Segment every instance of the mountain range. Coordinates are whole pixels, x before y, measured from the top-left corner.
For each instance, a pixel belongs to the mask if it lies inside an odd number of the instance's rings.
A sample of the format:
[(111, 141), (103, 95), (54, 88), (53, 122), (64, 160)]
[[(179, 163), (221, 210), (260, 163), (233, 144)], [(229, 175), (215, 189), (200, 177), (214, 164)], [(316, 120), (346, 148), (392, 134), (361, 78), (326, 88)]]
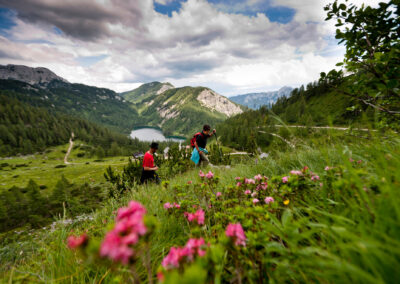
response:
[(76, 116), (109, 128), (124, 134), (129, 134), (135, 126), (152, 126), (161, 128), (165, 135), (172, 135), (187, 136), (201, 128), (206, 123), (213, 125), (222, 121), (229, 117), (242, 112), (245, 108), (220, 95), (207, 87), (190, 87), (176, 88), (170, 83), (153, 82), (145, 84), (134, 90), (120, 94), (108, 89), (72, 83), (58, 76), (50, 70), (42, 67), (36, 68), (17, 65), (0, 66), (0, 95), (5, 95), (35, 107), (43, 107), (51, 111)]
[(229, 117), (243, 112), (244, 107), (239, 105), (220, 95), (208, 88), (204, 87), (188, 87), (176, 88), (170, 83), (151, 82), (143, 85), (132, 91), (120, 94), (127, 100), (134, 104), (140, 115), (144, 125), (155, 126), (160, 127), (166, 135), (176, 135), (198, 131), (205, 122), (213, 126)]
[(270, 107), (275, 104), (278, 99), (283, 96), (288, 97), (293, 90), (293, 88), (285, 86), (280, 89), (276, 91), (256, 93), (251, 93), (234, 96), (228, 98), (232, 101), (237, 103), (248, 107), (252, 109), (257, 109), (262, 106), (266, 106)]

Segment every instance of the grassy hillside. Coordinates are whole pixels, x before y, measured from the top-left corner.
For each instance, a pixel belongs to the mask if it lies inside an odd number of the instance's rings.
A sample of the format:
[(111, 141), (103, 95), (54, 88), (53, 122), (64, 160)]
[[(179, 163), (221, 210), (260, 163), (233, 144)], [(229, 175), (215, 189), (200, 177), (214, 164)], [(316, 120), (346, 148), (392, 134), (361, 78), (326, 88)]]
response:
[[(151, 279), (156, 281), (156, 271), (163, 271), (166, 283), (237, 282), (239, 276), (244, 283), (264, 281), (281, 283), (285, 282), (364, 283), (397, 283), (400, 279), (400, 275), (396, 268), (399, 264), (400, 254), (397, 248), (400, 244), (399, 193), (397, 189), (400, 181), (400, 141), (396, 138), (371, 137), (366, 144), (356, 139), (343, 145), (340, 138), (329, 134), (322, 138), (326, 145), (317, 148), (304, 142), (302, 146), (293, 150), (274, 152), (267, 160), (256, 161), (249, 158), (245, 164), (236, 165), (230, 168), (211, 169), (216, 176), (208, 181), (209, 185), (203, 185), (196, 170), (174, 178), (165, 186), (138, 187), (117, 200), (110, 200), (86, 219), (77, 219), (70, 222), (59, 222), (52, 231), (40, 230), (24, 237), (19, 243), (5, 242), (0, 252), (3, 265), (0, 271), (3, 281), (50, 282), (55, 281), (79, 283), (96, 282), (109, 283), (133, 281), (135, 275), (144, 282), (148, 281), (146, 268), (152, 267)], [(131, 199), (141, 202), (147, 209), (146, 225), (149, 229), (148, 235), (142, 236), (135, 248), (137, 258), (134, 264), (124, 265), (98, 257), (98, 250), (105, 233), (113, 228), (115, 217), (114, 213), (119, 207), (126, 206)], [(209, 245), (200, 247), (206, 255), (179, 261), (180, 268), (162, 268), (161, 262), (173, 246), (183, 246), (189, 238), (204, 238)], [(89, 236), (89, 246), (82, 250), (69, 250), (66, 245), (68, 235), (78, 235), (84, 232)], [(228, 224), (239, 223), (243, 226), (245, 246), (235, 244), (235, 240), (227, 237), (225, 231)], [(252, 178), (259, 174), (268, 177), (268, 188), (257, 191), (251, 182), (237, 185), (236, 177)], [(205, 224), (201, 226), (188, 222), (183, 213), (187, 211), (195, 213), (194, 204), (205, 211)], [(165, 202), (178, 202), (182, 209), (164, 209)], [(243, 193), (246, 188), (256, 192), (259, 203), (254, 203), (253, 198)], [(264, 197), (269, 195), (275, 199), (272, 203), (265, 204)], [(151, 258), (150, 267), (146, 263), (147, 255)], [(221, 196), (216, 199), (215, 192), (221, 192)], [(300, 173), (288, 173), (298, 169)]]
[(119, 96), (114, 92), (107, 89), (92, 87), (80, 84), (71, 84), (59, 81), (53, 81), (44, 88), (36, 87), (23, 82), (11, 80), (0, 80), (0, 94), (13, 98), (36, 107), (43, 107), (51, 111), (55, 111), (79, 117), (109, 128), (122, 133), (129, 134), (138, 118), (138, 114), (129, 102), (124, 102), (123, 98)]
[(121, 93), (121, 96), (125, 98), (126, 100), (136, 104), (142, 102), (142, 101), (147, 99), (147, 98), (155, 96), (163, 91), (174, 87), (173, 85), (169, 83), (152, 82), (150, 83), (144, 84), (137, 88), (131, 91)]
[[(290, 124), (313, 125), (328, 125), (330, 124), (347, 126), (355, 122), (361, 122), (361, 116), (360, 111), (354, 111), (350, 109), (356, 102), (351, 98), (341, 93), (330, 87), (324, 82), (318, 83), (310, 83), (305, 87), (303, 86), (297, 89), (293, 90), (289, 97), (281, 97), (272, 107), (273, 112), (286, 122)], [(366, 111), (364, 115), (371, 121), (374, 114), (371, 110), (364, 108)]]

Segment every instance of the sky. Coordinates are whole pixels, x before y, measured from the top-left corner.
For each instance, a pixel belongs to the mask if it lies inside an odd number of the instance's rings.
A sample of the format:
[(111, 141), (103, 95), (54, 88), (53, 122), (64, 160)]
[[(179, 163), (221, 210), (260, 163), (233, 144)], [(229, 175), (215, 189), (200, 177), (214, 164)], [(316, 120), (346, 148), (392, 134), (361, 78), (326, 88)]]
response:
[[(156, 81), (169, 82), (177, 87), (188, 86), (206, 86), (226, 96), (255, 92), (273, 91), (285, 86), (297, 87), (319, 79), (320, 72), (325, 72), (335, 68), (335, 64), (343, 59), (344, 47), (336, 44), (334, 21), (324, 22), (326, 12), (322, 9), (330, 0), (117, 0), (0, 0), (0, 64), (19, 64), (34, 67), (45, 67), (71, 82), (108, 88), (118, 92), (128, 91), (148, 82)], [(356, 4), (376, 5), (378, 0), (350, 0)]]

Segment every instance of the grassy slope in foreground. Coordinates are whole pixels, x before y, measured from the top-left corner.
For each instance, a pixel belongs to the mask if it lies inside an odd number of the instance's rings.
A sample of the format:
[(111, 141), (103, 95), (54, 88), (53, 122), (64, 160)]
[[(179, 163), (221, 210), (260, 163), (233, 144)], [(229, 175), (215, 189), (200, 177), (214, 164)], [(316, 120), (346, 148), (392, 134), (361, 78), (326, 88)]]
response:
[[(260, 249), (269, 251), (267, 261), (271, 261), (267, 278), (277, 282), (309, 282), (342, 283), (349, 282), (372, 283), (397, 282), (400, 278), (399, 272), (395, 268), (399, 266), (400, 253), (397, 249), (400, 245), (399, 208), (400, 154), (399, 139), (381, 142), (378, 138), (367, 145), (330, 146), (317, 149), (305, 146), (292, 152), (278, 152), (266, 160), (258, 164), (237, 165), (230, 170), (222, 169), (214, 170), (220, 178), (220, 185), (218, 189), (224, 193), (226, 186), (235, 184), (235, 176), (251, 177), (259, 173), (280, 179), (281, 175), (287, 175), (290, 170), (301, 168), (305, 165), (321, 176), (321, 181), (325, 184), (318, 194), (305, 196), (303, 201), (294, 197), (288, 207), (278, 206), (286, 213), (273, 219), (263, 217), (257, 221), (259, 225), (267, 223), (271, 230), (263, 232), (266, 237), (260, 245)], [(130, 271), (121, 269), (110, 270), (100, 265), (86, 265), (79, 260), (79, 256), (66, 248), (65, 240), (73, 228), (75, 233), (87, 231), (90, 236), (103, 236), (109, 226), (103, 224), (113, 222), (114, 216), (112, 212), (118, 208), (127, 204), (129, 200), (137, 200), (146, 206), (149, 215), (156, 216), (160, 224), (152, 238), (151, 254), (153, 269), (157, 268), (171, 246), (183, 245), (189, 237), (187, 223), (182, 217), (167, 213), (162, 203), (172, 201), (174, 185), (184, 185), (189, 180), (198, 180), (197, 171), (193, 171), (172, 180), (169, 189), (165, 190), (158, 186), (143, 187), (129, 193), (118, 200), (110, 200), (103, 209), (93, 213), (93, 220), (77, 221), (70, 225), (61, 225), (53, 232), (45, 231), (34, 237), (28, 237), (17, 246), (10, 245), (2, 248), (1, 257), (4, 261), (3, 276), (4, 281), (20, 280), (45, 282), (60, 280), (77, 283), (97, 282), (101, 280), (105, 283), (120, 282), (130, 278)], [(334, 182), (329, 190), (329, 179), (324, 169), (327, 165), (332, 166), (343, 165), (343, 179)], [(363, 164), (354, 168), (349, 162), (349, 155), (356, 160), (362, 160)], [(197, 195), (191, 190), (186, 190), (187, 199), (192, 199)], [(239, 215), (229, 215), (229, 222), (236, 222)], [(206, 218), (212, 218), (212, 211), (206, 211)], [(253, 229), (257, 227), (245, 227), (246, 232)], [(243, 207), (252, 208), (251, 202)], [(138, 270), (145, 278), (143, 269)], [(253, 249), (250, 243), (247, 249)], [(208, 226), (205, 231), (211, 230)]]

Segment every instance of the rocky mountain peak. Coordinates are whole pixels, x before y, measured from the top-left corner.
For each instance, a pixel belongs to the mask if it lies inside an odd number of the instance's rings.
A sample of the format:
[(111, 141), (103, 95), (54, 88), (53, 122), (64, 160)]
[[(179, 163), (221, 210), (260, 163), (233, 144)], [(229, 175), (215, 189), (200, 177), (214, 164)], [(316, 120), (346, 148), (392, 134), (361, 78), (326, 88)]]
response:
[(8, 64), (10, 65), (0, 65), (0, 79), (12, 79), (28, 83), (32, 85), (46, 85), (54, 80), (58, 80), (63, 82), (68, 83), (68, 81), (58, 76), (54, 73), (48, 69), (43, 67), (34, 68), (22, 65), (14, 65)]
[(209, 89), (205, 89), (198, 95), (197, 99), (199, 102), (208, 108), (224, 114), (228, 116), (229, 117), (243, 112), (241, 108), (237, 105), (235, 104), (225, 97), (220, 95)]

